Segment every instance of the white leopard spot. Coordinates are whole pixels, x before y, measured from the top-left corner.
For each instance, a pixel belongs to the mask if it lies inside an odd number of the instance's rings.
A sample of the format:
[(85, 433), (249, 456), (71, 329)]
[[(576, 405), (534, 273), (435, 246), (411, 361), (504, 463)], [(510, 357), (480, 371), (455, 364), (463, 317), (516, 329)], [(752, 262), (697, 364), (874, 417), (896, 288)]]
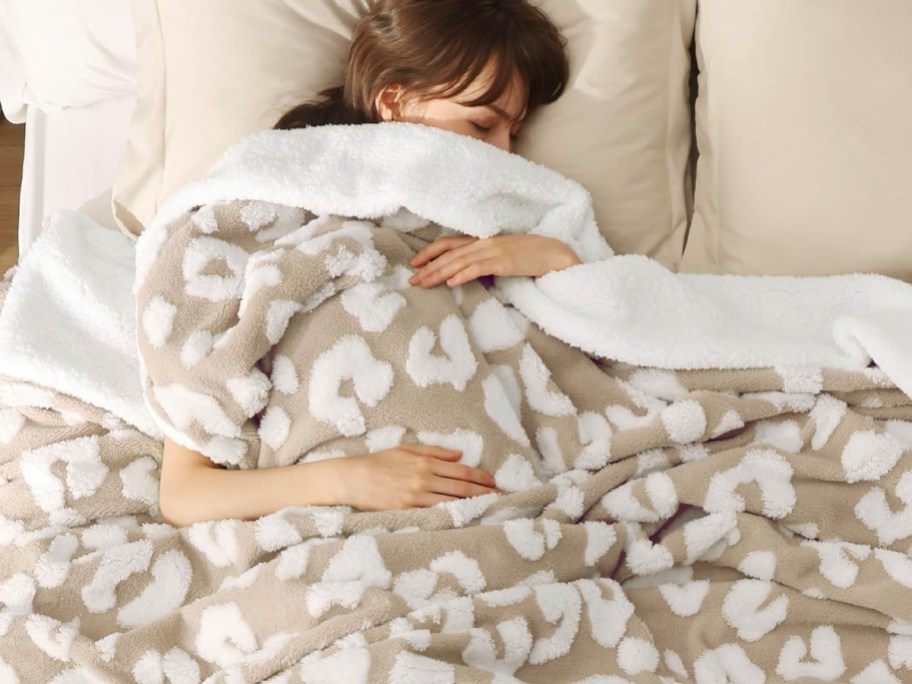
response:
[(710, 583), (706, 580), (698, 580), (681, 585), (669, 584), (661, 584), (658, 588), (669, 607), (675, 614), (681, 617), (691, 617), (698, 613), (710, 589)]
[(386, 568), (375, 538), (365, 535), (355, 535), (347, 539), (342, 547), (330, 561), (320, 581), (308, 587), (306, 599), (307, 608), (311, 616), (320, 617), (335, 604), (350, 609), (356, 607), (360, 602), (364, 592), (370, 588), (388, 589), (392, 582), (392, 573)]
[[(359, 337), (349, 336), (340, 340), (329, 350), (323, 353), (313, 365), (309, 390), (309, 410), (316, 419), (332, 424), (345, 436), (352, 437), (366, 433), (365, 419), (358, 402), (372, 408), (377, 406), (388, 394), (392, 388), (394, 373), (391, 365), (375, 358), (365, 340)], [(341, 386), (344, 380), (352, 380), (357, 399), (339, 396)]]
[(745, 424), (743, 419), (738, 412), (729, 409), (723, 416), (713, 431), (711, 437), (716, 438), (723, 435), (743, 428)]
[(450, 315), (441, 323), (439, 339), (444, 356), (431, 353), (439, 338), (430, 328), (423, 326), (416, 331), (410, 342), (406, 367), (407, 372), (417, 386), (424, 388), (437, 384), (450, 384), (458, 391), (464, 390), (470, 380), (475, 376), (478, 364), (462, 322), (456, 315)]
[(804, 440), (802, 436), (800, 427), (796, 421), (791, 420), (777, 422), (769, 421), (762, 421), (757, 424), (754, 439), (754, 443), (769, 445), (787, 453), (794, 454), (798, 453), (803, 447)]
[(487, 353), (504, 350), (514, 346), (524, 339), (523, 333), (515, 324), (503, 305), (495, 299), (490, 299), (477, 306), (469, 321), (469, 330), (473, 340), (482, 353)]
[(674, 372), (656, 369), (642, 369), (636, 371), (629, 379), (630, 384), (645, 393), (666, 401), (677, 401), (687, 396), (689, 392), (680, 382)]
[(524, 348), (519, 367), (520, 374), (525, 388), (526, 398), (531, 408), (540, 413), (554, 417), (573, 415), (576, 410), (571, 400), (564, 393), (548, 388), (552, 383), (550, 372), (540, 357), (528, 343)]
[(274, 451), (278, 451), (286, 442), (290, 433), (291, 421), (286, 412), (280, 407), (273, 406), (267, 410), (261, 421), (258, 433), (261, 439)]
[(207, 331), (194, 331), (186, 340), (181, 348), (181, 361), (183, 365), (187, 370), (191, 370), (210, 354), (213, 350), (214, 340), (212, 334)]
[(254, 368), (246, 378), (234, 378), (227, 381), (227, 387), (233, 399), (244, 412), (247, 417), (252, 417), (261, 411), (265, 406), (272, 386), (270, 381), (264, 373)]
[(205, 234), (212, 234), (218, 230), (218, 222), (214, 212), (214, 208), (210, 205), (206, 205), (193, 212), (191, 223), (201, 232)]
[(500, 380), (512, 406), (518, 416), (521, 411), (523, 397), (521, 389), (515, 373), (511, 366), (503, 364), (491, 365), (491, 372)]
[(810, 642), (811, 661), (804, 660), (808, 650), (805, 642), (800, 636), (794, 636), (789, 639), (780, 651), (776, 672), (787, 681), (803, 679), (826, 681), (835, 681), (845, 673), (846, 666), (842, 656), (841, 642), (833, 626), (826, 625), (815, 628), (811, 633)]
[[(240, 298), (243, 286), (243, 278), (249, 254), (239, 246), (209, 237), (201, 237), (192, 241), (186, 249), (182, 267), (187, 294), (216, 302)], [(207, 275), (203, 271), (214, 262), (223, 262), (231, 272), (230, 276)]]
[(892, 470), (901, 457), (904, 451), (903, 445), (890, 434), (881, 434), (871, 431), (853, 433), (842, 453), (842, 463), (847, 482), (870, 481), (878, 480)]
[(560, 525), (555, 521), (546, 519), (541, 521), (542, 533), (536, 530), (536, 521), (528, 518), (507, 521), (503, 525), (503, 529), (508, 541), (520, 556), (527, 560), (534, 561), (540, 560), (544, 555), (546, 551), (554, 548), (560, 539)]
[(142, 318), (143, 329), (150, 345), (155, 349), (160, 348), (166, 344), (172, 333), (174, 320), (178, 309), (160, 296), (156, 296), (149, 303), (144, 310)]
[(532, 466), (528, 460), (517, 454), (511, 454), (506, 461), (494, 474), (496, 486), (503, 491), (512, 492), (524, 491), (540, 484)]
[(237, 536), (237, 522), (233, 520), (198, 523), (190, 527), (187, 534), (188, 541), (205, 555), (209, 563), (219, 568), (227, 568), (237, 563), (239, 559), (239, 548)]
[[(412, 684), (419, 681), (423, 684), (452, 684), (456, 683), (455, 672), (455, 667), (449, 663), (404, 651), (398, 655), (390, 672), (387, 684)], [(344, 683), (359, 681), (367, 682), (366, 676), (363, 680), (345, 679)], [(340, 679), (339, 684), (344, 682)]]
[(240, 211), (241, 219), (247, 226), (251, 232), (256, 232), (276, 221), (277, 217), (276, 211), (273, 204), (263, 202), (253, 201), (244, 205)]
[(857, 503), (855, 509), (856, 515), (866, 527), (875, 531), (881, 544), (885, 546), (912, 535), (912, 470), (902, 475), (894, 490), (896, 498), (905, 506), (895, 513), (887, 499), (885, 491), (880, 487), (872, 487)]
[(741, 647), (735, 644), (729, 643), (704, 652), (694, 663), (694, 679), (701, 684), (727, 684), (735, 682), (739, 684), (765, 684), (768, 680), (763, 670), (753, 663)]
[(676, 444), (685, 444), (694, 442), (701, 438), (706, 430), (707, 424), (706, 415), (701, 405), (695, 401), (687, 400), (672, 404), (661, 411), (661, 419), (670, 439)]
[(256, 636), (244, 618), (236, 603), (228, 603), (208, 606), (202, 613), (196, 639), (196, 650), (203, 659), (222, 668), (229, 668), (244, 661), (247, 657), (255, 652), (258, 646)]
[(78, 617), (68, 623), (64, 623), (45, 615), (35, 614), (28, 617), (25, 624), (26, 631), (34, 644), (42, 651), (53, 659), (63, 662), (71, 662), (70, 649), (75, 638), (79, 633), (79, 626), (80, 622)]
[(198, 663), (186, 652), (174, 646), (163, 656), (156, 651), (147, 651), (134, 665), (133, 674), (138, 684), (163, 684), (167, 682), (171, 684), (200, 684), (201, 677)]
[(725, 544), (737, 538), (738, 532), (735, 514), (729, 510), (718, 513), (713, 513), (687, 522), (684, 527), (684, 535), (687, 554), (686, 561), (690, 565), (719, 544)]
[(272, 302), (266, 317), (266, 335), (271, 344), (275, 345), (281, 340), (285, 333), (292, 317), (299, 312), (303, 311), (304, 307), (297, 302), (289, 300), (278, 300)]
[(782, 594), (762, 608), (773, 591), (773, 586), (770, 582), (750, 579), (736, 581), (724, 599), (722, 613), (727, 623), (736, 630), (741, 639), (751, 642), (757, 641), (777, 627), (786, 619), (789, 603), (788, 597)]
[(159, 471), (159, 466), (155, 460), (147, 455), (132, 461), (120, 471), (123, 495), (128, 499), (141, 501), (152, 507), (157, 507), (159, 496), (159, 481), (155, 474)]
[(365, 436), (368, 453), (375, 453), (397, 447), (403, 444), (403, 440), (406, 432), (405, 428), (398, 426), (388, 426), (369, 431)]
[(587, 567), (594, 566), (614, 545), (617, 541), (617, 534), (612, 526), (604, 522), (592, 521), (587, 521), (583, 523), (587, 533), (587, 541), (584, 553), (584, 562)]
[(72, 558), (79, 546), (79, 540), (71, 534), (66, 534), (52, 540), (47, 550), (38, 560), (35, 565), (34, 574), (39, 585), (45, 588), (54, 588), (60, 586), (64, 581), (69, 573)]
[(854, 585), (859, 571), (858, 561), (866, 560), (871, 552), (871, 548), (863, 545), (841, 542), (822, 542), (806, 540), (801, 542), (802, 547), (810, 548), (817, 552), (820, 560), (819, 571), (833, 585), (844, 589)]
[(293, 395), (299, 390), (299, 379), (293, 360), (287, 356), (283, 355), (279, 355), (274, 358), (271, 379), (272, 383), (276, 390), (286, 395)]
[[(86, 498), (96, 493), (108, 475), (109, 469), (102, 461), (98, 436), (92, 436), (60, 442), (22, 453), (20, 460), (20, 470), (38, 506), (47, 513), (54, 524), (67, 524), (81, 521), (81, 516), (66, 505), (66, 493), (73, 499)], [(66, 465), (63, 480), (54, 473), (54, 465), (59, 462)]]
[[(339, 651), (328, 656), (324, 656), (319, 652), (315, 652), (301, 660), (298, 669), (299, 680), (311, 684), (368, 684), (371, 661), (370, 652), (365, 648), (350, 648)], [(404, 684), (415, 679), (393, 680), (391, 671), (391, 678), (386, 684)], [(410, 654), (414, 658), (422, 657)]]
[(850, 684), (901, 684), (901, 681), (892, 674), (884, 661), (878, 659), (870, 664), (853, 678), (849, 680)]
[(169, 236), (167, 228), (159, 227), (160, 228), (145, 231), (139, 244), (140, 248), (136, 252), (136, 271), (134, 291), (138, 292), (143, 286), (149, 274), (156, 263), (161, 250)]
[(346, 312), (358, 319), (359, 323), (363, 330), (376, 333), (384, 332), (390, 325), (398, 313), (407, 306), (407, 300), (399, 292), (391, 291), (388, 284), (382, 280), (371, 282), (361, 283), (345, 291), (341, 297), (341, 303)]
[(776, 557), (772, 552), (762, 551), (754, 551), (747, 554), (738, 565), (738, 569), (745, 575), (756, 579), (767, 580), (771, 580), (774, 578), (776, 565)]
[[(587, 579), (579, 580), (575, 583), (586, 604), (591, 635), (595, 642), (605, 648), (616, 648), (627, 630), (627, 625), (635, 610), (633, 605), (626, 596), (620, 585), (608, 578), (601, 578), (597, 580)], [(603, 591), (610, 587), (613, 596), (609, 599), (605, 599)]]
[(472, 628), (469, 632), (471, 640), (462, 653), (462, 660), (471, 668), (511, 675), (528, 661), (533, 644), (533, 638), (526, 619), (521, 616), (497, 623), (496, 627), (501, 643), (508, 645), (503, 657), (498, 657), (498, 649), (489, 631), (481, 628)]
[(164, 618), (182, 606), (189, 590), (192, 572), (190, 562), (183, 553), (177, 550), (172, 550), (164, 553), (156, 560), (151, 569), (152, 579), (140, 595), (119, 609), (117, 613), (117, 621), (120, 626), (127, 628), (135, 628), (150, 624)]
[(768, 517), (779, 519), (789, 514), (794, 507), (796, 500), (795, 490), (791, 483), (792, 469), (788, 462), (777, 452), (769, 450), (756, 450), (748, 453), (737, 466), (713, 475), (708, 487), (703, 508), (709, 512), (736, 511), (745, 511), (745, 502), (743, 497), (736, 493), (737, 487), (755, 482), (760, 491), (763, 504), (763, 514)]
[(514, 409), (502, 382), (496, 376), (492, 375), (483, 381), (483, 391), (485, 399), (484, 407), (491, 420), (509, 437), (520, 444), (527, 447), (532, 445), (524, 430), (518, 414)]
[(598, 470), (607, 465), (610, 455), (612, 432), (611, 426), (605, 418), (593, 412), (583, 412), (578, 417), (577, 424), (581, 449), (573, 464), (575, 468), (590, 470)]
[(814, 409), (809, 413), (816, 427), (811, 443), (812, 448), (817, 451), (823, 448), (830, 439), (843, 420), (847, 410), (847, 404), (827, 394), (822, 394), (818, 398)]
[(629, 675), (634, 675), (644, 672), (655, 672), (659, 662), (659, 653), (653, 644), (643, 639), (635, 637), (626, 637), (619, 643), (617, 654), (618, 665)]
[(822, 391), (823, 383), (821, 368), (793, 366), (787, 367), (778, 367), (775, 369), (782, 379), (782, 389), (785, 393), (804, 394), (818, 394)]

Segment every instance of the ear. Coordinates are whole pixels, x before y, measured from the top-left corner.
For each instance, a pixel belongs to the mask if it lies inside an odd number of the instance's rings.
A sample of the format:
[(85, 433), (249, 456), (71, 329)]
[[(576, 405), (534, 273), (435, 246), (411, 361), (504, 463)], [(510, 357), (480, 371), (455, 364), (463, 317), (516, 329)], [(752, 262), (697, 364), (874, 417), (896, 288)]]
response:
[(392, 121), (399, 120), (401, 116), (401, 102), (403, 94), (403, 88), (398, 84), (391, 84), (384, 87), (378, 94), (375, 101), (376, 110), (380, 121)]

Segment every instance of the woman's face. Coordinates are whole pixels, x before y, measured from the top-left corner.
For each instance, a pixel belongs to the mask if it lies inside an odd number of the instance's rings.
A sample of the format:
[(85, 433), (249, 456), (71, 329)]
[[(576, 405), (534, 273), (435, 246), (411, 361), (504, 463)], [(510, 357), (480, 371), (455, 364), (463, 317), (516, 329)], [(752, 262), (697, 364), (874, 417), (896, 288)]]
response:
[(418, 123), (473, 137), (512, 153), (513, 142), (523, 125), (527, 106), (525, 90), (519, 79), (515, 79), (513, 87), (508, 88), (497, 101), (489, 105), (471, 106), (462, 103), (470, 102), (485, 92), (494, 73), (488, 68), (463, 92), (452, 98), (423, 98), (413, 97), (395, 86), (385, 89), (378, 101), (378, 107), (382, 120)]

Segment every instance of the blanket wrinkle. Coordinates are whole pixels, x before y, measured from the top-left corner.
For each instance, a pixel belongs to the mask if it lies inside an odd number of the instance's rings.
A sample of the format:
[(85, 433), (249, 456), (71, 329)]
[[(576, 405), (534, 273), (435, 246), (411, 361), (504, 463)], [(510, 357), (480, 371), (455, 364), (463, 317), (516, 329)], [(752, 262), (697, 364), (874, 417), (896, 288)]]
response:
[[(0, 677), (3, 681), (206, 682), (529, 682), (902, 681), (912, 676), (912, 609), (905, 598), (912, 583), (912, 400), (900, 387), (904, 320), (882, 321), (884, 311), (902, 312), (906, 286), (878, 279), (804, 281), (807, 292), (821, 299), (852, 283), (858, 296), (796, 328), (791, 324), (790, 280), (691, 280), (655, 270), (646, 259), (607, 255), (585, 208), (585, 197), (549, 171), (450, 135), (414, 130), (403, 125), (259, 136), (230, 152), (215, 175), (245, 187), (237, 197), (213, 180), (175, 200), (175, 214), (141, 237), (136, 254), (135, 312), (122, 319), (141, 355), (134, 363), (140, 410), (99, 406), (76, 385), (48, 385), (25, 365), (0, 375)], [(345, 506), (288, 508), (255, 521), (219, 520), (180, 529), (163, 524), (157, 505), (161, 442), (130, 419), (144, 412), (157, 430), (198, 446), (230, 467), (269, 467), (372, 452), (404, 443), (437, 444), (463, 452), (463, 462), (491, 471), (503, 493), (410, 510), (364, 513)], [(463, 226), (493, 229), (492, 215), (520, 230), (562, 232), (582, 250), (601, 243), (587, 264), (535, 280), (511, 279), (424, 291), (408, 286), (409, 259), (458, 214)], [(736, 368), (675, 370), (635, 363), (635, 353), (685, 361), (698, 342)], [(45, 270), (40, 243), (11, 283), (0, 284), (0, 329), (27, 315), (14, 290), (24, 272)], [(371, 167), (352, 181), (356, 199), (381, 187), (371, 213), (337, 204), (360, 145)], [(708, 328), (702, 341), (696, 325), (660, 328), (666, 342), (658, 351), (647, 346), (650, 316), (671, 315), (679, 306)], [(418, 169), (439, 212), (429, 217), (400, 187)], [(845, 338), (860, 347), (854, 360), (829, 337), (837, 308), (851, 321)], [(73, 276), (93, 287), (113, 287), (81, 272), (89, 262), (73, 259)], [(757, 337), (752, 347), (720, 325), (725, 317)], [(511, 202), (479, 199), (479, 213), (467, 210), (487, 186)], [(861, 313), (881, 285), (896, 297)], [(319, 207), (293, 203), (300, 182)], [(894, 364), (869, 369), (864, 353), (879, 362), (895, 354)], [(45, 350), (31, 332), (16, 343)], [(60, 317), (60, 335), (65, 338), (75, 317)], [(607, 324), (586, 316), (604, 305)], [(623, 355), (599, 357), (609, 343)], [(310, 164), (326, 183), (303, 172)], [(531, 187), (537, 202), (522, 204)]]

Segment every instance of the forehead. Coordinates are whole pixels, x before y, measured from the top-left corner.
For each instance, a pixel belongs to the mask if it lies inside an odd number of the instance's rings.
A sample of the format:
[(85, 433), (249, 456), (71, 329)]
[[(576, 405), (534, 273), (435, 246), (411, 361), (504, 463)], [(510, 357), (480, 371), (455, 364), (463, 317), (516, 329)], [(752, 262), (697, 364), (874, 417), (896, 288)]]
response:
[[(492, 104), (494, 108), (504, 111), (511, 120), (517, 120), (523, 117), (527, 106), (527, 90), (518, 72), (515, 72), (509, 84), (500, 95)], [(497, 76), (497, 72), (493, 63), (489, 63), (474, 81), (461, 93), (453, 99), (464, 104), (470, 103), (486, 94)]]

